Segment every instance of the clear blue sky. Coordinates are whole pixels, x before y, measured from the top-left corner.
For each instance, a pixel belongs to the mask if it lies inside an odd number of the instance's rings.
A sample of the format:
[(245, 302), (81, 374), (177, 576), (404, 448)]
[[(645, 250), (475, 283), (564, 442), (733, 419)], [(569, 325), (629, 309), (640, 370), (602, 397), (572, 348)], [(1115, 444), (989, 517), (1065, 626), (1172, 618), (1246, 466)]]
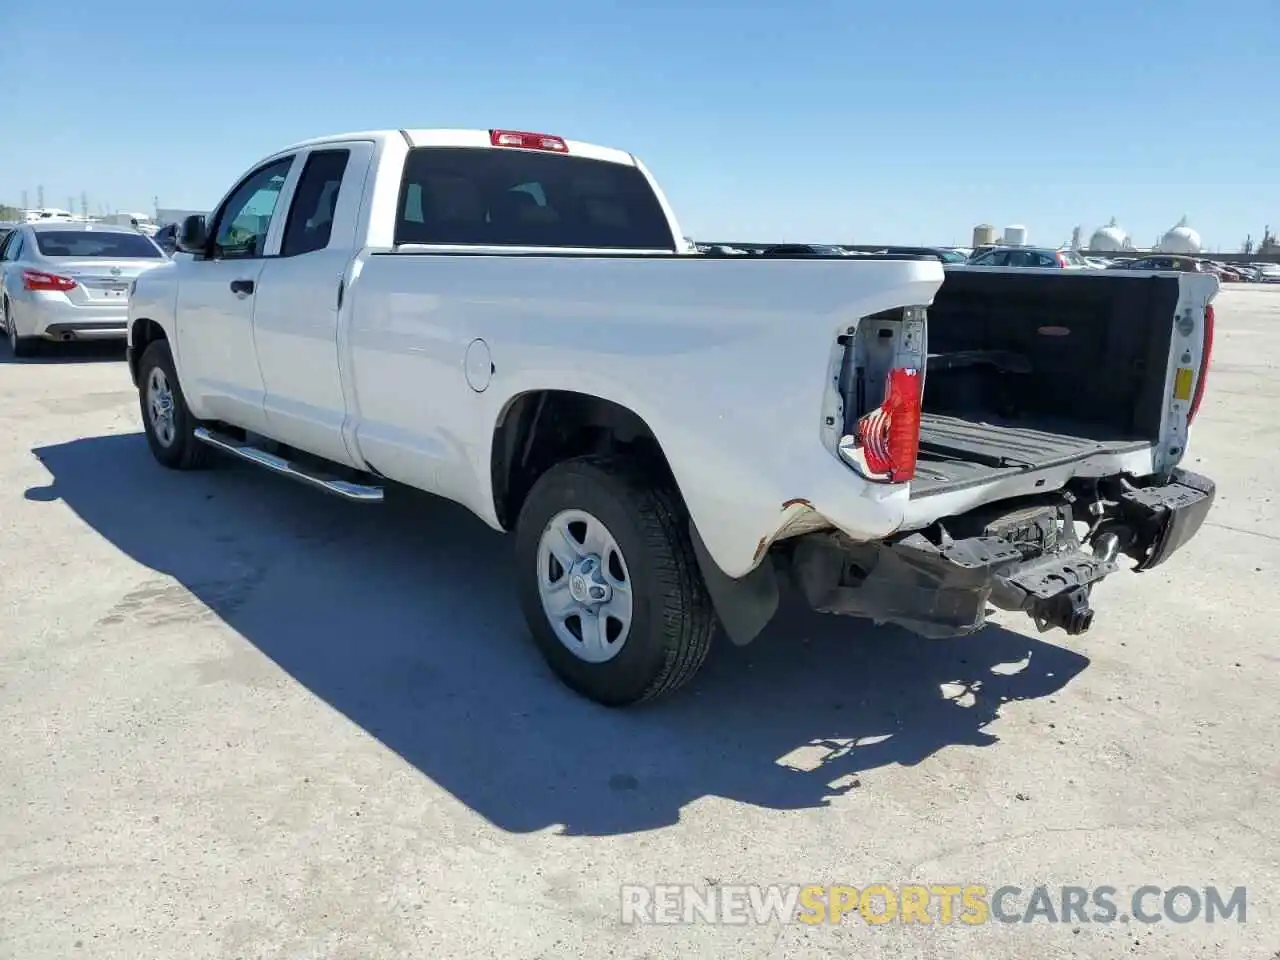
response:
[(297, 139), (355, 129), (413, 126), (505, 127), (535, 130), (627, 148), (645, 160), (666, 188), (687, 232), (701, 239), (966, 243), (974, 223), (1026, 224), (1031, 242), (1057, 244), (1079, 223), (1089, 232), (1114, 215), (1145, 246), (1185, 213), (1210, 244), (1229, 250), (1280, 217), (1280, 0), (1234, 0), (1228, 5), (1182, 0), (813, 0), (796, 4), (678, 0), (462, 0), (215, 0), (210, 4), (177, 0), (67, 0), (48, 8), (0, 1), (0, 62), (10, 82), (0, 100), (0, 200), (16, 204), (43, 183), (46, 204), (62, 206), (85, 190), (93, 207), (150, 211), (154, 194), (168, 207), (208, 208), (257, 157)]

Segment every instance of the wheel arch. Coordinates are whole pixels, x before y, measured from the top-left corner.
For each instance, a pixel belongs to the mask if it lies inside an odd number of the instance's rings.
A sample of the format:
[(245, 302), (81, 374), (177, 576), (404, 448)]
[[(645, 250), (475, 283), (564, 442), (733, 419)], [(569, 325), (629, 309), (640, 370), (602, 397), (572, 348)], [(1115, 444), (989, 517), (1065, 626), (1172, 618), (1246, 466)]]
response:
[(532, 389), (513, 396), (501, 409), (494, 426), (490, 451), (490, 477), (494, 515), (501, 529), (512, 530), (524, 501), (537, 479), (558, 462), (579, 456), (630, 454), (647, 468), (653, 481), (668, 488), (687, 522), (694, 551), (706, 587), (730, 639), (739, 646), (751, 642), (775, 614), (780, 600), (777, 572), (768, 556), (758, 557), (756, 566), (742, 578), (731, 578), (721, 568), (701, 535), (659, 438), (644, 417), (626, 405), (598, 395), (551, 389)]
[(644, 418), (624, 403), (589, 393), (558, 389), (529, 389), (510, 397), (499, 412), (492, 431), (489, 470), (495, 518), (503, 529), (511, 530), (524, 499), (540, 475), (560, 461), (581, 455), (631, 453), (650, 467), (679, 496), (678, 483), (655, 431)]
[(158, 340), (168, 341), (168, 335), (161, 324), (149, 318), (142, 317), (132, 321), (129, 329), (127, 359), (130, 375), (134, 385), (138, 386), (138, 366), (142, 355), (150, 344)]

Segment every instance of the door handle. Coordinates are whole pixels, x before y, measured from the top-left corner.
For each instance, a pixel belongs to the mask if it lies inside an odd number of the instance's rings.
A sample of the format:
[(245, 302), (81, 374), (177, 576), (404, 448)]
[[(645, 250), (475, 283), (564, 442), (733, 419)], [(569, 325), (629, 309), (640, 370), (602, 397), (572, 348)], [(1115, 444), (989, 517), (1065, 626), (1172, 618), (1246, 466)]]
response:
[(253, 280), (247, 280), (241, 279), (239, 280), (234, 280), (230, 282), (230, 288), (233, 293), (242, 298), (253, 294), (255, 288), (255, 284)]

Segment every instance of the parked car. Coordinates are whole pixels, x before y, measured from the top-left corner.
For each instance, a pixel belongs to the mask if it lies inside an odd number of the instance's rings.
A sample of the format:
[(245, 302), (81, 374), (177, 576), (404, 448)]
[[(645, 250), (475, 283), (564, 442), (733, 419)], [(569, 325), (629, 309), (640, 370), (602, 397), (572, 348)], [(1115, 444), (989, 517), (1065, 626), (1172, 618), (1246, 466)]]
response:
[(699, 253), (706, 255), (712, 254), (723, 256), (750, 256), (753, 251), (724, 244), (699, 244), (697, 249)]
[(986, 266), (1032, 268), (1052, 268), (1078, 270), (1091, 269), (1082, 256), (1074, 251), (1045, 248), (1002, 246), (993, 248), (967, 261), (970, 266)]
[(1192, 256), (1159, 254), (1126, 261), (1119, 261), (1113, 264), (1111, 270), (1122, 270), (1198, 272), (1208, 272), (1202, 266), (1201, 262)]
[(1272, 263), (1255, 264), (1257, 270), (1259, 282), (1267, 283), (1280, 283), (1280, 264)]
[(966, 254), (949, 248), (935, 247), (890, 246), (878, 249), (877, 253), (893, 255), (926, 256), (936, 257), (945, 264), (965, 263), (968, 259)]
[(254, 162), (211, 214), (184, 221), (177, 257), (138, 277), (131, 300), (128, 356), (151, 456), (169, 469), (194, 469), (218, 450), (356, 502), (377, 504), (392, 481), (460, 502), (495, 529), (514, 531), (516, 588), (529, 630), (551, 668), (572, 689), (610, 706), (666, 695), (697, 673), (719, 623), (735, 644), (750, 643), (774, 614), (784, 580), (817, 609), (901, 625), (931, 638), (964, 635), (984, 626), (989, 605), (1027, 614), (1038, 626), (1079, 634), (1093, 623), (1090, 590), (1128, 555), (1141, 571), (1159, 565), (1197, 532), (1214, 499), (1214, 483), (1179, 467), (1206, 383), (1218, 282), (1206, 275), (1143, 277), (1085, 271), (980, 270), (909, 256), (814, 257), (808, 250), (753, 258), (690, 256), (666, 198), (646, 168), (628, 152), (542, 134), (509, 131), (393, 130), (308, 140)]
[(1245, 279), (1244, 271), (1239, 264), (1225, 264), (1219, 260), (1212, 260), (1211, 263), (1217, 270), (1217, 277), (1227, 283), (1243, 283)]
[(128, 290), (133, 279), (168, 258), (149, 238), (130, 227), (48, 219), (22, 224), (6, 237), (0, 249), (0, 318), (12, 352), (19, 357), (31, 353), (41, 340), (60, 341), (127, 337)]
[(822, 257), (845, 256), (846, 252), (841, 248), (832, 245), (812, 244), (780, 244), (763, 249), (759, 255), (765, 257)]

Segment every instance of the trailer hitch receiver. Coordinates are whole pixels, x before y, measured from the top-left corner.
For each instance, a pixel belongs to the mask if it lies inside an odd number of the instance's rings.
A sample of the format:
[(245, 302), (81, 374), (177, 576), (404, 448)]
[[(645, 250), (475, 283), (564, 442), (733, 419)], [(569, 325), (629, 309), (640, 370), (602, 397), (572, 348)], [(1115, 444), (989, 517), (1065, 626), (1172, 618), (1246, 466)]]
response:
[(1090, 605), (1090, 592), (1088, 586), (1080, 586), (1046, 599), (1035, 600), (1029, 612), (1041, 633), (1059, 626), (1069, 635), (1075, 636), (1087, 632), (1092, 624), (1094, 612)]

